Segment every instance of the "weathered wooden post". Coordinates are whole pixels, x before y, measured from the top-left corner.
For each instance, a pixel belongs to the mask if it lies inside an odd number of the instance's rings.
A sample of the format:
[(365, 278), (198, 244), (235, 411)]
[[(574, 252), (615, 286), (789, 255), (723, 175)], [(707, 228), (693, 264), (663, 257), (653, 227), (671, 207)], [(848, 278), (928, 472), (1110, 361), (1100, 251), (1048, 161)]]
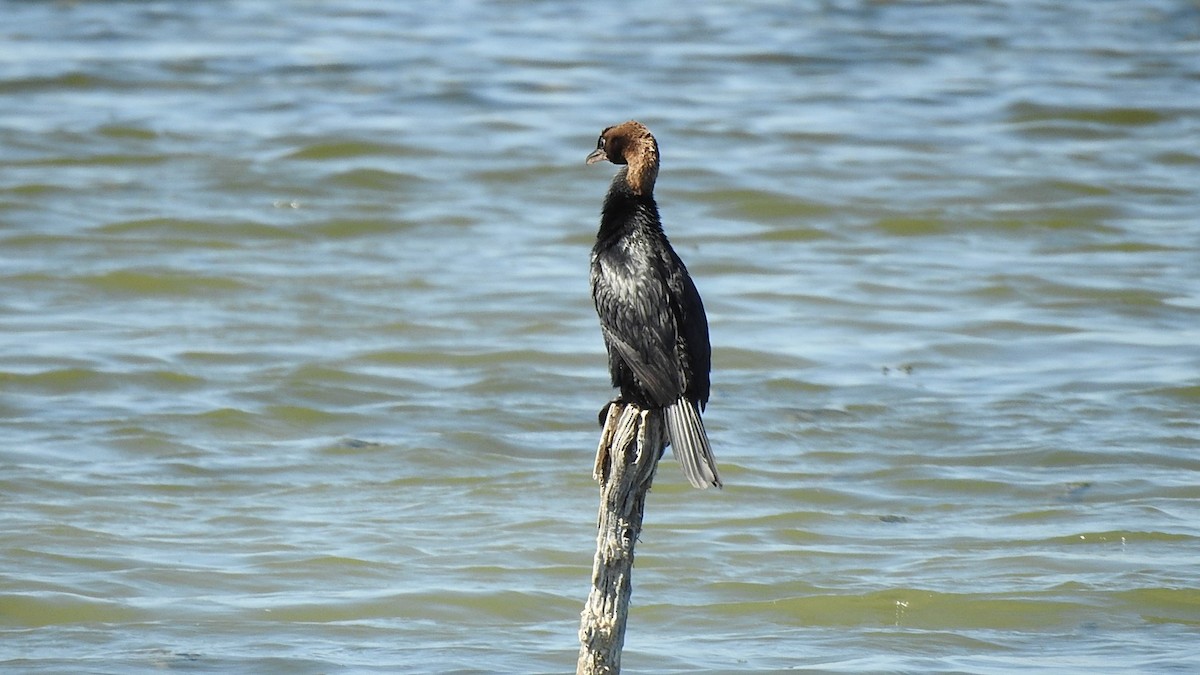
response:
[(631, 580), (635, 546), (641, 532), (645, 501), (666, 443), (661, 411), (645, 411), (633, 405), (614, 403), (609, 407), (597, 452), (594, 476), (601, 486), (597, 541), (592, 577), (592, 588), (582, 614), (579, 634), (581, 643), (577, 666), (577, 675), (614, 675), (620, 672), (621, 656), (632, 585)]

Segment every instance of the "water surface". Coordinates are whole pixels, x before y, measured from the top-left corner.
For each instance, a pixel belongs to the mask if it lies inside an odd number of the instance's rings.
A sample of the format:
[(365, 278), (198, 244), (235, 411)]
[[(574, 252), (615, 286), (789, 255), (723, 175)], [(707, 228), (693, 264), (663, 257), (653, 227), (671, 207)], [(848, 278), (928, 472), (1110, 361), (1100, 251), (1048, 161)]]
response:
[(0, 446), (0, 669), (26, 673), (215, 673), (570, 672), (590, 573), (598, 490), (590, 480), (597, 408), (610, 397), (602, 345), (587, 289), (587, 255), (611, 169), (582, 165), (602, 127), (636, 117), (656, 131), (665, 159), (657, 194), (668, 231), (704, 294), (714, 343), (714, 391), (706, 417), (727, 489), (692, 491), (668, 459), (648, 503), (624, 661), (627, 672), (1186, 672), (1197, 670), (1200, 621), (1200, 227), (1200, 11), (1194, 2), (700, 3), (329, 3), (17, 2), (0, 3)]

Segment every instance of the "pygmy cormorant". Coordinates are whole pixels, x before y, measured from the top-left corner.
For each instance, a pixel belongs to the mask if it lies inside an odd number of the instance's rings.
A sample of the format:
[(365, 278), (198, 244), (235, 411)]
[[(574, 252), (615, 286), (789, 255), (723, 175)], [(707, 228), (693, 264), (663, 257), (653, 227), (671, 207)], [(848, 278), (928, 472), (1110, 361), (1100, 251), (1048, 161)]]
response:
[(612, 384), (621, 391), (616, 401), (630, 403), (647, 410), (659, 410), (664, 414), (669, 442), (690, 484), (700, 489), (722, 485), (700, 414), (709, 399), (710, 347), (707, 322), (701, 298), (683, 263), (664, 234), (653, 191), (659, 168), (658, 143), (647, 128), (634, 120), (607, 128), (601, 133), (595, 150), (586, 159), (588, 165), (605, 159), (620, 166), (605, 198), (597, 240), (591, 255), (591, 288), (608, 354)]

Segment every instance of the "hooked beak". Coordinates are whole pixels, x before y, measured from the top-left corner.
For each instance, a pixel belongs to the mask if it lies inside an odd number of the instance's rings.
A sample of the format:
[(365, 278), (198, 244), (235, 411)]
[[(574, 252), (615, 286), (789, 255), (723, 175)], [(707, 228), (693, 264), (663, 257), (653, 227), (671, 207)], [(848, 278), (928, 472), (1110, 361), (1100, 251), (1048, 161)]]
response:
[(586, 157), (586, 163), (588, 166), (597, 162), (607, 160), (608, 158), (603, 148), (598, 148)]

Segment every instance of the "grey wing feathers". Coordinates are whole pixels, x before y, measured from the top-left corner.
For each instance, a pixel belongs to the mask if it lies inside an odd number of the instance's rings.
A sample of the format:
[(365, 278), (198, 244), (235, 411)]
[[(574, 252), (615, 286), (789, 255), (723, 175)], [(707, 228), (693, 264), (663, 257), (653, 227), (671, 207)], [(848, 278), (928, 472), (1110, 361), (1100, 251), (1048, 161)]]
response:
[(665, 409), (666, 426), (673, 454), (679, 462), (688, 481), (696, 488), (705, 489), (711, 486), (720, 488), (722, 484), (702, 421), (695, 405), (682, 397)]
[(623, 361), (633, 372), (648, 394), (657, 401), (668, 400), (682, 389), (677, 371), (664, 369), (656, 366), (655, 362), (644, 355), (647, 348), (645, 344), (656, 338), (651, 335), (642, 335), (643, 347), (640, 349), (607, 326), (602, 325), (602, 329), (608, 348), (616, 351)]
[(675, 323), (673, 316), (666, 320), (652, 320), (651, 315), (657, 308), (668, 305), (667, 290), (661, 280), (649, 275), (640, 284), (612, 275), (604, 265), (593, 265), (592, 274), (593, 296), (608, 350), (616, 353), (637, 379), (655, 405), (665, 405), (674, 400), (683, 390), (682, 376), (674, 360), (660, 358), (660, 354), (672, 354), (676, 344)]

